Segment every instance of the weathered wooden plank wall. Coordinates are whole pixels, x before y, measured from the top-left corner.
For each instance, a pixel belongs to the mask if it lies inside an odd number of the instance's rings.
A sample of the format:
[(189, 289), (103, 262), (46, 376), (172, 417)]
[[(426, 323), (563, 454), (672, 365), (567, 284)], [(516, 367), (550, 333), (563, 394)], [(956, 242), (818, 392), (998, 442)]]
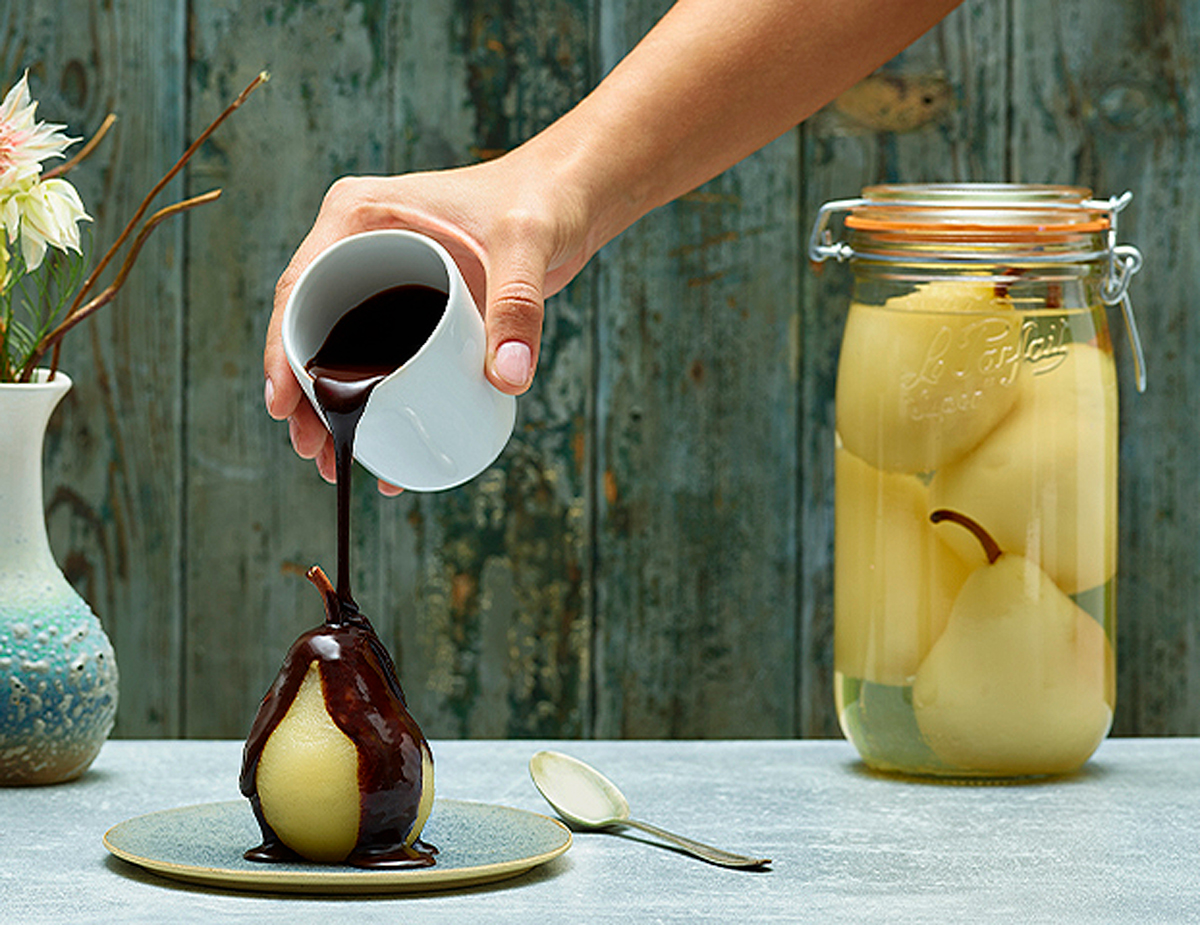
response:
[[(96, 610), (116, 646), (122, 650), (121, 724), (137, 735), (167, 735), (183, 729), (180, 695), (183, 664), (183, 459), (185, 226), (178, 223), (162, 227), (144, 248), (141, 270), (131, 277), (122, 298), (72, 335), (63, 350), (63, 367), (76, 383), (52, 421), (46, 448), (46, 497), (52, 546), (65, 573)], [(89, 165), (71, 176), (96, 223), (86, 233), (100, 253), (113, 240), (142, 197), (166, 171), (186, 146), (184, 4), (141, 0), (122, 0), (109, 4), (32, 4), (9, 2), (0, 5), (0, 80), (6, 88), (27, 67), (40, 118), (69, 125), (73, 136), (91, 134), (109, 111), (119, 112), (120, 124)], [(180, 199), (184, 186), (177, 179), (163, 195)]]
[[(795, 727), (796, 560), (797, 484), (796, 476), (797, 368), (795, 325), (799, 296), (798, 140), (794, 132), (708, 185), (633, 227), (599, 257), (597, 294), (595, 598), (596, 734), (607, 736), (789, 735)], [(604, 3), (600, 23), (602, 67), (611, 67), (670, 5), (657, 0)]]
[[(1123, 364), (1119, 732), (1200, 734), (1200, 643), (1193, 614), (1199, 594), (1200, 422), (1185, 400), (1200, 370), (1193, 306), (1200, 270), (1200, 0), (969, 1), (873, 80), (710, 184), (649, 216), (606, 249), (550, 307), (541, 371), (500, 463), (471, 484), (448, 494), (381, 499), (362, 478), (355, 494), (355, 591), (394, 650), (413, 710), (431, 736), (779, 736), (836, 734), (831, 694), (832, 389), (848, 274), (840, 267), (812, 274), (803, 251), (808, 225), (819, 203), (881, 180), (994, 179), (1076, 183), (1138, 194), (1121, 227), (1148, 257), (1135, 286), (1152, 383), (1139, 397)], [(336, 176), (464, 164), (511, 148), (570, 106), (654, 23), (668, 0), (508, 0), (498, 3), (121, 0), (50, 0), (0, 6), (0, 74), (5, 86), (26, 66), (43, 116), (85, 134), (111, 109), (122, 117), (114, 137), (75, 175), (102, 246), (184, 146), (262, 66), (274, 79), (199, 154), (172, 196), (222, 186), (224, 200), (158, 231), (121, 299), (68, 340), (62, 361), (77, 383), (53, 425), (47, 451), (47, 501), (53, 548), (112, 633), (122, 673), (121, 736), (241, 736), (288, 643), (320, 617), (320, 603), (301, 575), (310, 562), (333, 563), (333, 494), (262, 411), (260, 350), (275, 279)]]

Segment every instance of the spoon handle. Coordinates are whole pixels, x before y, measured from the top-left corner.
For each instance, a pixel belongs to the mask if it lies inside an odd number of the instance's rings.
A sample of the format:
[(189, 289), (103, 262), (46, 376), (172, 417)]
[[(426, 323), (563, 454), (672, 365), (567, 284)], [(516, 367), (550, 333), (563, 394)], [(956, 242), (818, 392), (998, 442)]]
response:
[(760, 867), (771, 863), (770, 859), (755, 858), (733, 853), (669, 832), (651, 824), (631, 819), (623, 819), (622, 824), (633, 827), (655, 836), (702, 859), (721, 866), (740, 868)]

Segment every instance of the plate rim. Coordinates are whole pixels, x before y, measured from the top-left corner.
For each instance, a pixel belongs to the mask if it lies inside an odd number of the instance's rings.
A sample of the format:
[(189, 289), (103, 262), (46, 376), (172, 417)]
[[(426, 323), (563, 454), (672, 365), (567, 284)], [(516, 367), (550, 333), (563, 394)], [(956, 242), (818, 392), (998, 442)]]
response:
[(573, 833), (561, 821), (541, 813), (500, 804), (438, 797), (433, 805), (495, 809), (530, 817), (552, 824), (563, 838), (555, 847), (537, 854), (466, 867), (446, 868), (431, 867), (395, 870), (373, 870), (341, 866), (313, 864), (313, 869), (289, 870), (263, 865), (262, 870), (247, 871), (197, 864), (187, 864), (143, 855), (114, 844), (112, 835), (124, 826), (145, 819), (203, 809), (247, 807), (246, 800), (211, 801), (158, 810), (131, 817), (113, 825), (103, 835), (102, 842), (111, 855), (127, 863), (176, 880), (243, 891), (305, 893), (391, 893), (446, 890), (487, 884), (514, 877), (551, 861), (565, 853), (573, 844)]

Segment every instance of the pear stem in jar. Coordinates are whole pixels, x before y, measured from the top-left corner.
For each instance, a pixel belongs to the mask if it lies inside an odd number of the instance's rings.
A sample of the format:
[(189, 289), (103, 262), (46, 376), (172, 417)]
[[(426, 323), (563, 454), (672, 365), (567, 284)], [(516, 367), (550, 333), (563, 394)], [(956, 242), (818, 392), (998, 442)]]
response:
[(994, 564), (1003, 553), (993, 537), (978, 522), (966, 515), (950, 509), (937, 509), (930, 514), (930, 520), (935, 524), (947, 520), (960, 525), (972, 532), (979, 541), (990, 564)]

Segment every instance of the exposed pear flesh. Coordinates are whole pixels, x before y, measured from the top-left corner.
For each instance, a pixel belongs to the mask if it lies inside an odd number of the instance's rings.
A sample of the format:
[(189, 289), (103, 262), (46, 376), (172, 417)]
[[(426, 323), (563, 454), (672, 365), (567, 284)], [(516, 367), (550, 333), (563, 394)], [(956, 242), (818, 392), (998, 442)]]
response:
[(912, 473), (931, 471), (960, 457), (977, 444), (1010, 410), (1017, 396), (1016, 382), (1020, 359), (1022, 319), (1007, 300), (996, 296), (992, 282), (963, 279), (929, 282), (904, 295), (889, 299), (880, 306), (852, 303), (845, 327), (837, 377), (836, 412), (839, 432), (847, 450), (879, 469)]
[(311, 861), (335, 863), (345, 860), (357, 843), (360, 821), (360, 801), (358, 777), (358, 754), (356, 746), (334, 722), (327, 711), (320, 671), (316, 661), (310, 664), (294, 700), (263, 746), (257, 769), (257, 788), (263, 816), (284, 844)]
[(945, 544), (929, 519), (928, 490), (917, 476), (878, 470), (839, 447), (836, 452), (835, 669), (845, 676), (888, 685), (908, 685), (946, 625), (955, 597), (971, 570)]
[[(932, 506), (957, 510), (985, 525), (1001, 548), (1036, 561), (1067, 594), (1104, 585), (1117, 571), (1117, 452), (1114, 437), (1117, 427), (1117, 381), (1112, 354), (1087, 344), (1070, 344), (1060, 365), (1040, 375), (1022, 374), (1018, 401), (1010, 414), (970, 454), (938, 471), (930, 486)], [(966, 530), (947, 531), (945, 538), (967, 561), (981, 562), (979, 546)]]
[(923, 736), (939, 758), (949, 766), (968, 772), (1011, 775), (1072, 772), (1084, 763), (1107, 734), (1113, 716), (1115, 667), (1111, 647), (1102, 626), (1061, 592), (1038, 566), (1021, 556), (1006, 554), (971, 573), (956, 599), (946, 628), (919, 669), (913, 687), (913, 709)]
[(434, 782), (434, 772), (431, 751), (426, 743), (421, 749), (422, 761), (422, 789), (417, 814), (410, 831), (404, 842), (406, 846), (413, 846), (419, 837), (429, 817), (433, 807), (435, 793)]

